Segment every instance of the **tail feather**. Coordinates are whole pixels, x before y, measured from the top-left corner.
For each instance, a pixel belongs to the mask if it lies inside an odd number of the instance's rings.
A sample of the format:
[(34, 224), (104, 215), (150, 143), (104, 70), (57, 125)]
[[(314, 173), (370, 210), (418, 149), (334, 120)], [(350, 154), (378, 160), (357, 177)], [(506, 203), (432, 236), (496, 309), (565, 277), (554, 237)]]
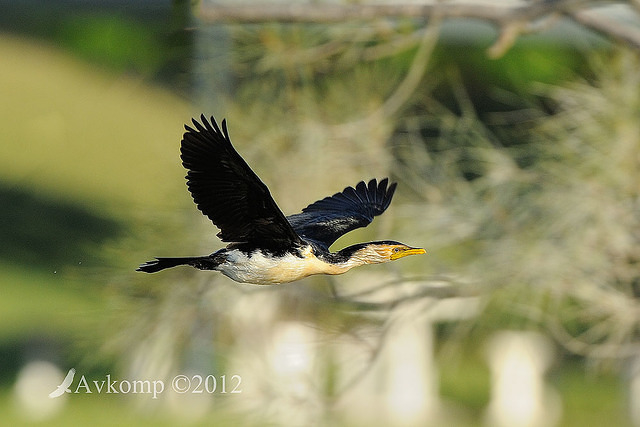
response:
[(154, 260), (145, 262), (138, 267), (136, 271), (140, 271), (150, 273), (161, 271), (161, 270), (181, 265), (193, 265), (193, 263), (202, 257), (190, 257), (168, 258), (163, 258), (159, 257)]

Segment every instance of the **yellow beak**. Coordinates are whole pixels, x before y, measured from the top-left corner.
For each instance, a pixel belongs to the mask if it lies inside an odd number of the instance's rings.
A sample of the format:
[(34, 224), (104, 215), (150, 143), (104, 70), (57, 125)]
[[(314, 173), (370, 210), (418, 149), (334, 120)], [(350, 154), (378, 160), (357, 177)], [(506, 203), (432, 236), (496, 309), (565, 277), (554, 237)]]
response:
[(426, 250), (422, 248), (409, 248), (396, 253), (391, 254), (390, 260), (394, 260), (410, 255), (426, 254)]

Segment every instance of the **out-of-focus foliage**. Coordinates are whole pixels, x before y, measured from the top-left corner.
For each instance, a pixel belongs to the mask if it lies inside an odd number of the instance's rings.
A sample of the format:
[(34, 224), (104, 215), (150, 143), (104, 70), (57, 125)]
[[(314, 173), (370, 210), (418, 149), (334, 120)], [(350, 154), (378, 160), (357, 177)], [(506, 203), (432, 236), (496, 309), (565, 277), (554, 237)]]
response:
[(559, 342), (572, 351), (595, 357), (626, 357), (634, 346), (637, 326), (636, 305), (638, 253), (640, 219), (637, 152), (640, 147), (640, 130), (637, 118), (640, 110), (640, 95), (637, 70), (639, 60), (635, 52), (620, 51), (605, 55), (606, 59), (594, 59), (592, 81), (579, 80), (561, 85), (539, 86), (536, 92), (551, 108), (550, 114), (541, 109), (512, 114), (511, 129), (515, 139), (506, 146), (475, 118), (475, 111), (463, 105), (461, 117), (442, 115), (437, 120), (437, 137), (424, 141), (421, 136), (422, 127), (411, 129), (420, 118), (404, 119), (407, 132), (399, 143), (404, 146), (399, 152), (412, 174), (409, 178), (425, 202), (410, 209), (425, 220), (411, 226), (420, 228), (432, 244), (452, 256), (442, 260), (447, 270), (452, 268), (486, 287), (498, 304), (492, 306), (551, 328)]
[(145, 1), (122, 4), (115, 2), (77, 2), (25, 0), (18, 2), (4, 1), (0, 3), (3, 12), (0, 16), (0, 28), (11, 33), (41, 40), (58, 46), (90, 63), (116, 73), (129, 73), (170, 86), (172, 90), (186, 95), (191, 87), (190, 69), (193, 52), (193, 32), (191, 28), (191, 0), (177, 0), (170, 2)]
[[(415, 190), (414, 197), (425, 200), (403, 208), (406, 217), (420, 217), (424, 220), (407, 226), (425, 235), (431, 246), (430, 266), (441, 272), (455, 272), (471, 279), (482, 289), (487, 305), (480, 318), (445, 329), (447, 338), (461, 338), (467, 344), (476, 342), (496, 327), (548, 330), (561, 347), (590, 361), (614, 361), (616, 366), (624, 366), (625, 360), (636, 353), (638, 322), (637, 312), (639, 207), (638, 152), (640, 148), (638, 67), (640, 63), (637, 52), (621, 50), (591, 57), (588, 77), (547, 85), (532, 85), (540, 104), (498, 114), (477, 111), (462, 87), (458, 87), (457, 115), (435, 102), (425, 102), (424, 110), (435, 114), (402, 118), (394, 144), (402, 165), (401, 173)], [(444, 354), (456, 355), (450, 348)]]

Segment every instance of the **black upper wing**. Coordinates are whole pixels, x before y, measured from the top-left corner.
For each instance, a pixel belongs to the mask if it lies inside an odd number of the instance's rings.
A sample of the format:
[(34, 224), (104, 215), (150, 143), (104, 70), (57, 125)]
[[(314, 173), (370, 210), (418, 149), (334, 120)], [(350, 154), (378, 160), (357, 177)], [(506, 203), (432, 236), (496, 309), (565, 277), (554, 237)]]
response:
[(344, 234), (357, 228), (364, 227), (371, 223), (375, 216), (382, 214), (389, 206), (396, 187), (396, 183), (388, 184), (388, 179), (386, 178), (378, 182), (373, 178), (367, 185), (363, 180), (354, 187), (347, 187), (341, 192), (317, 201), (303, 209), (301, 213), (287, 217), (294, 229), (300, 236), (323, 243), (328, 247)]
[(194, 129), (185, 125), (186, 131), (181, 142), (181, 158), (184, 166), (188, 171), (186, 178), (188, 188), (197, 206), (220, 230), (219, 237), (225, 242), (250, 242), (260, 247), (281, 248), (288, 248), (301, 241), (273, 199), (265, 185), (236, 151), (230, 142), (225, 119), (222, 123), (222, 133), (213, 116), (210, 124), (202, 114), (201, 124), (193, 118)]

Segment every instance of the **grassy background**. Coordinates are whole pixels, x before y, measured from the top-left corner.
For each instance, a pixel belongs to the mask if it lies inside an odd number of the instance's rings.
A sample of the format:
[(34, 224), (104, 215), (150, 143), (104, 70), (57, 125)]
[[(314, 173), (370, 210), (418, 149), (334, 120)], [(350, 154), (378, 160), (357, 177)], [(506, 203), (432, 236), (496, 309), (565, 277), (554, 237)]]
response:
[[(4, 34), (0, 39), (0, 53), (7, 59), (0, 68), (1, 115), (0, 174), (0, 239), (3, 243), (0, 253), (0, 313), (0, 358), (2, 362), (2, 424), (19, 425), (25, 421), (14, 406), (11, 389), (17, 370), (34, 342), (47, 341), (64, 347), (56, 349), (65, 364), (83, 359), (78, 343), (95, 334), (98, 326), (109, 317), (108, 283), (117, 268), (123, 274), (133, 274), (137, 260), (112, 257), (110, 268), (103, 252), (103, 246), (118, 246), (118, 242), (135, 235), (134, 228), (139, 216), (160, 216), (190, 201), (182, 183), (183, 172), (177, 160), (178, 146), (182, 125), (190, 116), (190, 108), (184, 99), (132, 76), (106, 71), (86, 63), (54, 46)], [(123, 402), (106, 399), (73, 399), (54, 425), (96, 423), (96, 418), (102, 418), (102, 426), (143, 420)], [(126, 411), (108, 409), (115, 405)], [(100, 413), (109, 417), (96, 417)]]

